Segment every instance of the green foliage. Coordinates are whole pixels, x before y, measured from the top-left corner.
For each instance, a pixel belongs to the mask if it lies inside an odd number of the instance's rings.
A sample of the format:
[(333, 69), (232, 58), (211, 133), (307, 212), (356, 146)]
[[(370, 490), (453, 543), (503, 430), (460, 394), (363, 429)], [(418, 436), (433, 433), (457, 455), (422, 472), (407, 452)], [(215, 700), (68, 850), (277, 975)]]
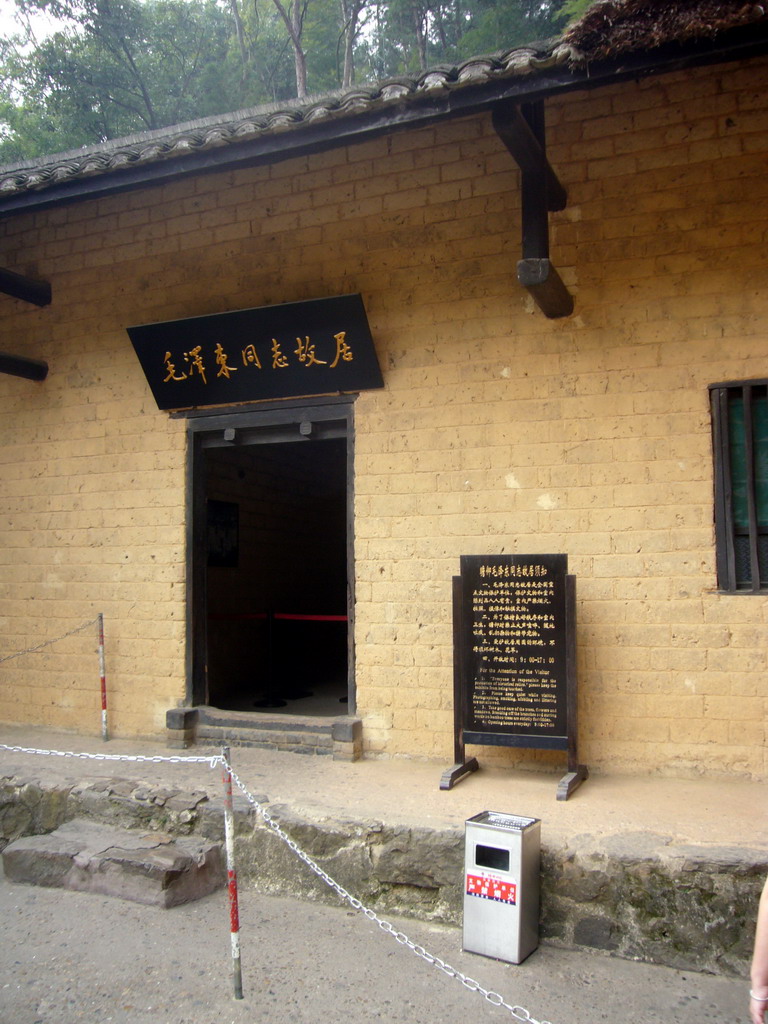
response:
[[(5, 108), (10, 134), (0, 145), (0, 159), (13, 149), (33, 156), (45, 151), (55, 139), (56, 149), (82, 145), (217, 112), (230, 102), (227, 86), (227, 58), (230, 27), (225, 13), (213, 2), (186, 3), (182, 0), (91, 0), (79, 6), (77, 26), (63, 28), (30, 49), (6, 46), (2, 66), (2, 84), (8, 105), (17, 96), (16, 110)], [(56, 2), (55, 11), (61, 18), (64, 5)]]
[(559, 22), (565, 22), (572, 23), (581, 17), (597, 0), (566, 0), (556, 17)]
[(331, 91), (339, 87), (340, 81), (340, 70), (342, 29), (340, 14), (341, 9), (338, 0), (314, 0), (308, 5), (304, 26), (304, 48), (309, 55), (308, 80), (309, 92), (313, 94)]
[(282, 101), (295, 96), (303, 61), (309, 93), (327, 92), (358, 80), (375, 80), (506, 48), (555, 34), (556, 20), (583, 0), (247, 0), (16, 0), (17, 9), (29, 19), (43, 11), (57, 19), (57, 32), (37, 41), (31, 33), (0, 41), (0, 162), (12, 162), (271, 101)]
[(364, 44), (365, 62), (371, 69), (374, 79), (404, 72), (415, 72), (436, 64), (456, 62), (478, 54), (486, 54), (556, 35), (555, 20), (564, 0), (389, 0), (375, 8), (372, 28)]
[(494, 51), (502, 47), (507, 48), (551, 37), (557, 34), (555, 23), (561, 5), (557, 3), (544, 3), (537, 0), (501, 0), (498, 4), (483, 0), (479, 4), (472, 28), (465, 32), (461, 40), (460, 53), (465, 57)]

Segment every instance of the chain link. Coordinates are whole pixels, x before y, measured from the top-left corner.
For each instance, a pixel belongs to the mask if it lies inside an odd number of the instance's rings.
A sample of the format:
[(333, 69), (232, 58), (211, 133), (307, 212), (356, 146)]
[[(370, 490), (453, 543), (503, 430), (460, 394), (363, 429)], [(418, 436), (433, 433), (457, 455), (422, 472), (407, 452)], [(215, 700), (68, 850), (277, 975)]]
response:
[(134, 755), (62, 751), (58, 750), (30, 748), (0, 744), (0, 750), (28, 754), (41, 755), (100, 761), (117, 761), (151, 763), (173, 763), (205, 764), (212, 768), (224, 763), (221, 755), (183, 757), (175, 755), (168, 756), (154, 755)]
[(313, 873), (335, 891), (341, 900), (363, 915), (400, 944), (407, 947), (418, 957), (436, 968), (449, 977), (454, 978), (470, 991), (479, 993), (490, 1004), (507, 1010), (516, 1020), (529, 1024), (551, 1024), (547, 1021), (538, 1021), (522, 1006), (508, 1004), (499, 993), (484, 988), (480, 983), (464, 974), (416, 943), (351, 894), (335, 880), (292, 840), (266, 808), (253, 796), (223, 755), (211, 755), (206, 757), (146, 755), (102, 754), (30, 748), (0, 744), (0, 750), (20, 753), (101, 761), (121, 761), (145, 763), (174, 763), (206, 764), (211, 768), (221, 765), (229, 772), (234, 783), (266, 824)]
[(309, 867), (311, 871), (336, 892), (340, 899), (354, 909), (363, 913), (368, 920), (376, 923), (381, 930), (390, 935), (400, 944), (405, 946), (417, 956), (435, 967), (448, 976), (456, 979), (466, 988), (482, 995), (486, 1001), (493, 1005), (507, 1010), (514, 1018), (527, 1024), (551, 1024), (547, 1021), (537, 1021), (523, 1006), (507, 1004), (499, 993), (485, 989), (478, 982), (462, 973), (414, 942), (358, 899), (352, 896), (292, 840), (266, 808), (251, 794), (224, 757), (222, 762), (238, 788), (246, 799), (254, 808), (268, 827)]
[(58, 637), (38, 644), (10, 655), (0, 658), (0, 664), (24, 655), (36, 652), (44, 648), (69, 637), (94, 625), (99, 621), (97, 617), (73, 629)]

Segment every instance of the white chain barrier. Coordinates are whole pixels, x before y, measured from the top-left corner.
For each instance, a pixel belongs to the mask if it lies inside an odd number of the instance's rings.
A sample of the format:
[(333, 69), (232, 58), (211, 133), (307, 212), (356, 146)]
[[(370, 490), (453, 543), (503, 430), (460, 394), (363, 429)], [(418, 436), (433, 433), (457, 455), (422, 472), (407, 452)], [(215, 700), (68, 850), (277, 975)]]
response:
[(463, 986), (482, 995), (487, 1002), (507, 1010), (515, 1019), (532, 1024), (551, 1024), (547, 1021), (538, 1021), (522, 1006), (508, 1004), (500, 994), (483, 988), (480, 983), (464, 974), (410, 939), (351, 894), (330, 876), (290, 838), (275, 819), (252, 795), (231, 766), (226, 764), (235, 784), (269, 827), (291, 850), (300, 859), (348, 905), (363, 914), (368, 920), (377, 924), (380, 929), (393, 937), (398, 943), (407, 947), (417, 956), (435, 967), (448, 976), (460, 981)]
[(219, 754), (204, 756), (99, 754), (31, 748), (0, 744), (0, 750), (25, 754), (55, 756), (98, 761), (124, 761), (137, 763), (206, 764), (212, 769), (220, 765), (229, 772), (234, 783), (265, 823), (313, 873), (329, 886), (343, 902), (362, 914), (400, 944), (408, 948), (418, 957), (439, 970), (444, 974), (459, 981), (468, 990), (479, 993), (490, 1004), (506, 1010), (517, 1020), (530, 1024), (551, 1024), (551, 1022), (534, 1018), (524, 1006), (508, 1004), (499, 993), (486, 989), (479, 983), (414, 942), (406, 935), (350, 894), (293, 841), (269, 812), (249, 791), (225, 757)]
[(118, 761), (148, 763), (172, 763), (205, 764), (212, 768), (224, 763), (221, 755), (213, 755), (193, 757), (150, 755), (134, 755), (63, 751), (51, 749), (30, 748), (0, 744), (0, 750), (25, 754), (42, 755), (98, 761)]

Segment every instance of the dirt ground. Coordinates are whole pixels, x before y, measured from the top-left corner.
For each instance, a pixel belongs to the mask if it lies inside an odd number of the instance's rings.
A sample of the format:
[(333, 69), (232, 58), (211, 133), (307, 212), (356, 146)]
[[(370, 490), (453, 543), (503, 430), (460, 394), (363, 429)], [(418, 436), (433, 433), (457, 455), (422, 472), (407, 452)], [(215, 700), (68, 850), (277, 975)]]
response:
[(255, 1022), (313, 1024), (325, 1020), (353, 1024), (448, 1024), (526, 1020), (564, 1024), (593, 1024), (630, 1020), (635, 1024), (695, 1024), (747, 1021), (747, 980), (701, 975), (542, 946), (521, 965), (505, 964), (462, 951), (459, 929), (391, 919), (408, 937), (519, 1009), (517, 1017), (430, 965), (361, 914), (348, 908), (304, 903), (240, 891), (243, 1001), (233, 999), (227, 896), (225, 891), (168, 911), (118, 899), (10, 883), (0, 875), (0, 1024), (237, 1024)]

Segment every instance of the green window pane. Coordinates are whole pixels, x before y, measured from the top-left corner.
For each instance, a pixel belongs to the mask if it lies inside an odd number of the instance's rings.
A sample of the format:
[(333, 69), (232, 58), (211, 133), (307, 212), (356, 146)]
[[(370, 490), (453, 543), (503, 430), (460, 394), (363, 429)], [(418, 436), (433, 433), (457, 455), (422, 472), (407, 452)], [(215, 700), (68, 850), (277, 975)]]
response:
[[(732, 507), (734, 525), (737, 530), (749, 530), (748, 509), (748, 473), (744, 402), (742, 396), (733, 394), (729, 401), (729, 443), (731, 467)], [(752, 418), (755, 496), (758, 527), (768, 527), (768, 397), (762, 388), (762, 393), (752, 394)]]
[(744, 402), (741, 396), (732, 394), (729, 399), (729, 414), (728, 419), (733, 521), (736, 529), (748, 530), (747, 471), (746, 444), (744, 422)]
[(753, 423), (756, 503), (758, 528), (768, 528), (768, 396), (764, 392), (762, 396), (753, 398)]

